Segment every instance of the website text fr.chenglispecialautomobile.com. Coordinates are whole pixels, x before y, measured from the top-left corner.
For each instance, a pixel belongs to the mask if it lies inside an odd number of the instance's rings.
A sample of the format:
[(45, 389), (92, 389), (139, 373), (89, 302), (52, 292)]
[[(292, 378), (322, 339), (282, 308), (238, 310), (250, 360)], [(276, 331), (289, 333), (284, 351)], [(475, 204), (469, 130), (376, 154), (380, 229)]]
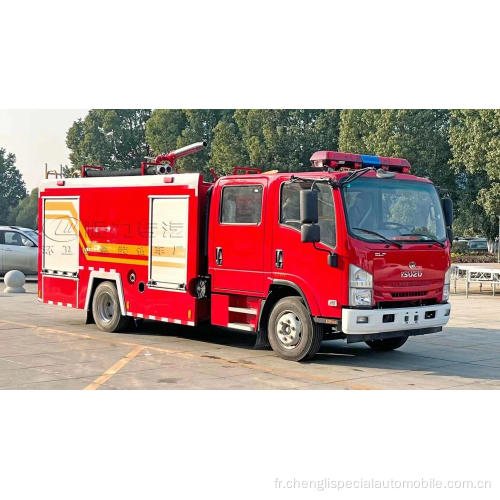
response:
[(492, 481), (484, 479), (446, 479), (432, 478), (403, 479), (385, 478), (373, 478), (343, 479), (325, 478), (311, 480), (307, 479), (292, 478), (288, 479), (274, 478), (274, 488), (279, 489), (301, 489), (314, 490), (319, 492), (331, 490), (335, 490), (340, 491), (345, 490), (368, 489), (462, 489), (487, 490), (492, 488)]

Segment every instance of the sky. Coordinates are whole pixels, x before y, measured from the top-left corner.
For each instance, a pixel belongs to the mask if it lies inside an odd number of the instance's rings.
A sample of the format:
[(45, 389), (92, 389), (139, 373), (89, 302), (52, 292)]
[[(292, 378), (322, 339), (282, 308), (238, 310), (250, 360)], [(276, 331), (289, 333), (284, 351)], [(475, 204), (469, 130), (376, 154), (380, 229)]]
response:
[(29, 191), (38, 186), (44, 175), (46, 162), (50, 169), (59, 170), (60, 165), (69, 164), (69, 152), (65, 144), (66, 133), (76, 119), (85, 117), (88, 109), (58, 109), (8, 110), (0, 109), (0, 147), (16, 155), (16, 166), (20, 171)]

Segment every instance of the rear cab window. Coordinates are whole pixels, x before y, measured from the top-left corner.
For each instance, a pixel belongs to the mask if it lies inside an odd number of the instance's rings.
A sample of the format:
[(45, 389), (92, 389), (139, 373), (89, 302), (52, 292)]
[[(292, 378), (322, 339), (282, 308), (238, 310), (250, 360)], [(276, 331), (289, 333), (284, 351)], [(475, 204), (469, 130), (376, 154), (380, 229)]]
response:
[(219, 220), (221, 224), (244, 224), (257, 225), (261, 222), (262, 212), (262, 207), (263, 185), (228, 185), (223, 187), (222, 192)]

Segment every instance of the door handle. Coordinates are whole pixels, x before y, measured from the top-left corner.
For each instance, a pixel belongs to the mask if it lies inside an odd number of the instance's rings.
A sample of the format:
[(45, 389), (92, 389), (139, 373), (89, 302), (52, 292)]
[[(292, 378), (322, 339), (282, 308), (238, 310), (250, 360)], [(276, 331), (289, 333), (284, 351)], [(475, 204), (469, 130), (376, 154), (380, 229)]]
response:
[(216, 247), (216, 264), (218, 265), (222, 265), (223, 261), (223, 251), (222, 247)]
[(283, 268), (283, 250), (281, 249), (277, 249), (275, 253), (275, 262), (276, 268), (281, 269)]

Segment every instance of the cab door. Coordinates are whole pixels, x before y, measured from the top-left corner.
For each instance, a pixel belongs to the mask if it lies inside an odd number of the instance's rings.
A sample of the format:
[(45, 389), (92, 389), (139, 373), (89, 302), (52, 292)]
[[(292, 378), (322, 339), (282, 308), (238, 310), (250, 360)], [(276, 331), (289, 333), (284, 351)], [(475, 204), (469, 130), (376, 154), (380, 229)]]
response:
[(266, 212), (263, 208), (265, 206), (267, 179), (263, 178), (249, 179), (230, 179), (221, 181), (214, 193), (211, 208), (211, 228), (209, 250), (209, 270), (212, 276), (212, 291), (221, 292), (251, 293), (260, 294), (264, 293), (265, 281), (264, 269)]
[(342, 259), (340, 258), (337, 267), (331, 267), (328, 263), (328, 253), (337, 253), (338, 244), (337, 219), (337, 213), (334, 193), (329, 185), (325, 183), (316, 183), (315, 188), (318, 192), (318, 206), (321, 241), (316, 244), (301, 242), (300, 205), (300, 191), (304, 189), (311, 189), (311, 183), (289, 182), (281, 183), (279, 197), (279, 212), (273, 233), (272, 253), (277, 256), (273, 264), (273, 277), (275, 281), (291, 283), (300, 289), (305, 296), (314, 315), (329, 317), (340, 317), (341, 313), (342, 293), (346, 286), (342, 281), (344, 274)]

